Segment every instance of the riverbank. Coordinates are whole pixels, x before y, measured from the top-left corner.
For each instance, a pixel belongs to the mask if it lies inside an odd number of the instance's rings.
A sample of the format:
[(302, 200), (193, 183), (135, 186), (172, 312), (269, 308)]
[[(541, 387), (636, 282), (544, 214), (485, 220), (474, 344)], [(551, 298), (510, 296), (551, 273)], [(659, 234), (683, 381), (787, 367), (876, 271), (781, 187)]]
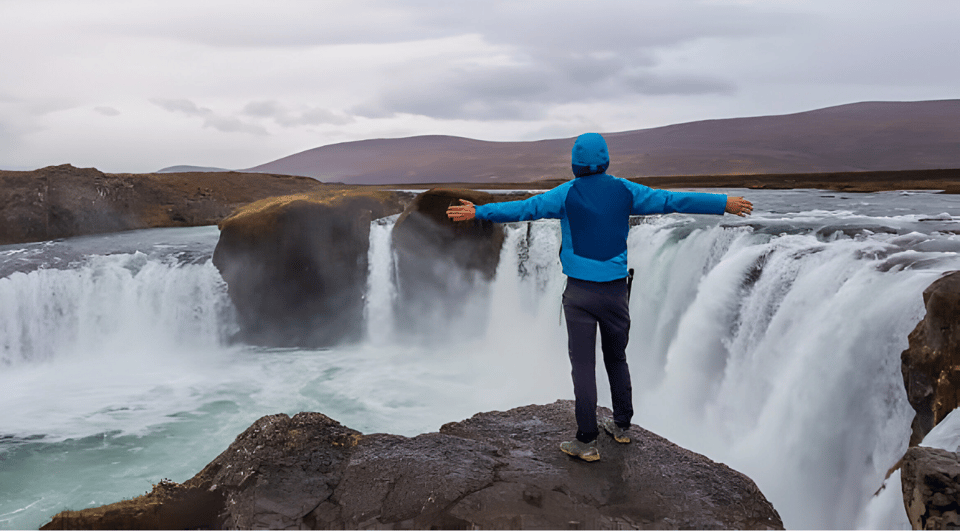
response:
[[(299, 194), (342, 195), (348, 188), (353, 195), (366, 191), (453, 188), (488, 190), (527, 190), (550, 189), (566, 181), (562, 179), (523, 182), (430, 183), (385, 185), (347, 185), (340, 183), (323, 183), (311, 178), (286, 175), (228, 172), (161, 173), (145, 174), (105, 174), (93, 168), (78, 168), (67, 164), (30, 171), (0, 171), (0, 245), (41, 241), (75, 236), (151, 228), (215, 225), (242, 206), (270, 197)], [(895, 190), (934, 190), (950, 194), (960, 193), (960, 169), (877, 171), (828, 173), (644, 177), (629, 179), (651, 187), (669, 189), (706, 188), (790, 189), (820, 189), (847, 192), (871, 192)]]
[[(617, 175), (654, 188), (674, 189), (687, 188), (736, 188), (759, 189), (818, 189), (864, 193), (897, 190), (935, 190), (950, 194), (960, 194), (960, 169), (936, 169), (930, 170), (876, 171), (786, 174), (663, 176), (633, 178), (625, 175)], [(402, 185), (401, 188), (412, 188), (417, 186), (425, 188), (440, 187), (482, 189), (549, 189), (563, 183), (563, 178), (522, 183), (427, 183), (419, 185)], [(393, 189), (398, 186), (369, 185), (374, 188)]]

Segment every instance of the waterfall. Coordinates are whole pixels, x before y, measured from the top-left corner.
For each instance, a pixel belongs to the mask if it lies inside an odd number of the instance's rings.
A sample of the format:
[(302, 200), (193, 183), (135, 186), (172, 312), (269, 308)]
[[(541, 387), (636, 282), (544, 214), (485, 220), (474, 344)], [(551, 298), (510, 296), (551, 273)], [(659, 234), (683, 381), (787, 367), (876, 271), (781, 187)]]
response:
[(65, 269), (40, 269), (26, 273), (16, 272), (0, 280), (0, 364), (7, 366), (50, 361), (56, 358), (108, 356), (110, 352), (127, 355), (147, 345), (158, 348), (210, 348), (220, 343), (224, 332), (223, 315), (230, 307), (225, 296), (225, 286), (213, 264), (179, 264), (174, 260), (149, 258), (144, 253), (91, 256), (81, 266)]
[(769, 235), (742, 228), (713, 227), (697, 230), (675, 243), (655, 225), (640, 225), (631, 235), (633, 259), (643, 273), (632, 306), (634, 318), (630, 358), (635, 367), (637, 422), (682, 445), (730, 465), (752, 477), (777, 508), (789, 528), (852, 528), (889, 471), (906, 449), (913, 412), (906, 399), (900, 372), (900, 354), (907, 346), (907, 336), (924, 313), (919, 293), (940, 274), (941, 269), (923, 269), (923, 261), (932, 257), (904, 246), (905, 238), (890, 235), (851, 237), (810, 233)]
[(199, 393), (218, 369), (220, 356), (236, 323), (223, 280), (208, 258), (184, 257), (176, 253), (156, 255), (151, 250), (74, 257), (71, 262), (48, 260), (62, 268), (42, 267), (14, 272), (0, 279), (0, 408), (0, 434), (15, 442), (21, 437), (38, 438), (51, 443), (101, 433), (141, 434), (179, 412), (192, 410)]
[[(957, 236), (936, 231), (916, 232), (920, 218), (863, 218), (844, 212), (820, 212), (784, 217), (719, 222), (710, 216), (650, 216), (631, 228), (628, 259), (637, 272), (631, 302), (632, 329), (628, 353), (634, 385), (635, 423), (749, 475), (778, 509), (788, 528), (850, 528), (867, 523), (873, 494), (883, 487), (885, 475), (906, 449), (913, 412), (903, 388), (899, 355), (907, 347), (907, 336), (924, 314), (920, 292), (944, 271), (960, 267)], [(542, 374), (539, 383), (563, 397), (572, 394), (559, 301), (564, 281), (557, 256), (559, 229), (555, 220), (509, 225), (497, 276), (490, 289), (490, 312), (486, 333), (473, 347), (504, 368)], [(907, 526), (898, 495), (887, 494), (885, 511), (896, 519), (883, 525)], [(493, 377), (477, 379), (475, 393), (512, 392)], [(601, 405), (610, 405), (603, 367), (597, 367)], [(372, 275), (389, 278), (379, 267), (371, 259)]]
[[(37, 528), (58, 510), (108, 503), (139, 494), (164, 476), (182, 482), (197, 472), (258, 417), (281, 412), (320, 411), (357, 430), (415, 435), (476, 413), (573, 398), (560, 301), (565, 282), (558, 259), (560, 233), (557, 221), (508, 224), (495, 278), (455, 294), (458, 312), (440, 312), (427, 341), (411, 341), (411, 331), (397, 328), (397, 283), (391, 233), (396, 217), (371, 223), (363, 342), (321, 350), (259, 348), (232, 342), (237, 323), (224, 281), (209, 260), (220, 232), (215, 228), (145, 230), (0, 248), (0, 484), (22, 486), (0, 499), (0, 527)], [(907, 345), (907, 335), (923, 315), (922, 290), (945, 271), (960, 269), (960, 230), (950, 213), (953, 199), (941, 195), (901, 193), (828, 197), (813, 191), (755, 192), (765, 210), (750, 218), (672, 215), (637, 218), (628, 238), (629, 262), (637, 272), (630, 306), (632, 325), (628, 354), (634, 386), (635, 423), (750, 476), (775, 506), (788, 528), (907, 527), (897, 473), (883, 479), (906, 448), (912, 414), (900, 376), (900, 353)], [(597, 367), (601, 406), (611, 404), (604, 372)]]
[(396, 215), (372, 221), (370, 229), (368, 259), (368, 279), (365, 308), (366, 334), (369, 341), (378, 345), (386, 344), (393, 339), (393, 307), (396, 295), (395, 273), (395, 261), (391, 241), (391, 231), (399, 215)]

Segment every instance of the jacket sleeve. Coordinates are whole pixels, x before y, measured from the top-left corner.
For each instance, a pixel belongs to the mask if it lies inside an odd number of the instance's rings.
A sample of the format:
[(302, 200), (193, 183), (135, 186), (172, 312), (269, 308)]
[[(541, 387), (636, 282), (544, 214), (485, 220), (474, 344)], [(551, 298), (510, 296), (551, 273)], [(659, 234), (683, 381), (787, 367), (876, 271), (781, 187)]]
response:
[(726, 194), (720, 194), (693, 192), (678, 192), (655, 189), (629, 181), (625, 181), (633, 196), (632, 215), (641, 215), (667, 213), (713, 214), (722, 215), (725, 211), (727, 198)]
[(485, 204), (476, 206), (476, 218), (498, 222), (513, 222), (549, 218), (556, 219), (561, 217), (566, 192), (569, 186), (565, 184), (543, 193), (532, 196), (524, 200)]

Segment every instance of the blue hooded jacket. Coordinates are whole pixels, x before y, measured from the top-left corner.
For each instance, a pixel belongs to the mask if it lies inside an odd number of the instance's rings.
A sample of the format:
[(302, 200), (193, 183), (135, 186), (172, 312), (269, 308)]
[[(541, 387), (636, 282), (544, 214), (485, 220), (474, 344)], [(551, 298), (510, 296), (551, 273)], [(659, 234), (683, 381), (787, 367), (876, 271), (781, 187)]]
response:
[(606, 174), (610, 160), (605, 140), (597, 133), (587, 133), (577, 138), (572, 150), (572, 168), (576, 178), (542, 194), (520, 201), (487, 204), (476, 206), (476, 218), (498, 222), (510, 222), (540, 219), (560, 219), (562, 236), (560, 257), (564, 273), (571, 278), (603, 283), (627, 277), (627, 238), (629, 230), (629, 216), (678, 212), (722, 215), (725, 211), (727, 196), (723, 194), (676, 192), (654, 189)]

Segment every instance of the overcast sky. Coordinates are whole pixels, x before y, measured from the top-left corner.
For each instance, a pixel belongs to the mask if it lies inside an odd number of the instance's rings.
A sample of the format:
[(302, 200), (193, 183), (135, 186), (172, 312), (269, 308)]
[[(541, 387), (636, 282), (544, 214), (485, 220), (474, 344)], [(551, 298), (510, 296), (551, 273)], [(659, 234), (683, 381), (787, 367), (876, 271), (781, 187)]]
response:
[(453, 1), (271, 1), (0, 0), (0, 169), (28, 169), (65, 163), (112, 172), (151, 172), (177, 163), (242, 169), (322, 145), (360, 139), (442, 134), (490, 140), (530, 140), (574, 136), (585, 131), (616, 132), (706, 119), (791, 113), (858, 101), (907, 101), (960, 98), (960, 0), (867, 0)]

